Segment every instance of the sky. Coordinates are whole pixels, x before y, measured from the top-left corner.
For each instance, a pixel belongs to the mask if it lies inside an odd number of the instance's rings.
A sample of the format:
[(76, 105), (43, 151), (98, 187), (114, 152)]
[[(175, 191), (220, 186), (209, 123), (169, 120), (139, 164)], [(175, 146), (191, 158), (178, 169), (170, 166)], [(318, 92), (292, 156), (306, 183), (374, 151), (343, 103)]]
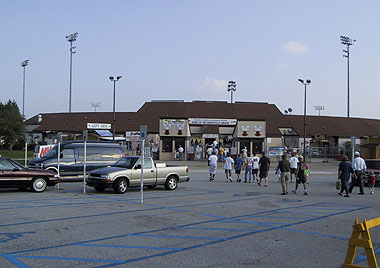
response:
[(304, 114), (304, 87), (297, 79), (311, 79), (311, 84), (307, 88), (307, 114), (318, 115), (314, 106), (325, 106), (320, 115), (347, 117), (347, 59), (343, 57), (345, 47), (340, 42), (340, 36), (344, 35), (357, 40), (350, 48), (350, 117), (379, 118), (380, 78), (379, 27), (380, 1), (376, 0), (333, 0), (270, 0), (266, 1), (252, 0), (102, 0), (60, 1), (24, 0), (8, 1), (2, 0), (0, 10), (0, 31), (2, 35), (0, 46), (0, 103), (15, 99), (22, 113), (23, 91), (23, 69), (20, 64), (25, 59), (31, 60), (25, 70), (25, 117), (29, 118), (40, 113), (69, 112), (70, 44), (66, 39), (67, 35), (78, 32), (75, 52), (73, 56), (72, 91), (72, 112), (93, 112), (92, 103), (99, 102), (98, 112), (113, 112), (113, 85), (108, 76), (124, 76), (116, 84), (116, 112), (135, 112), (146, 102), (153, 100), (199, 100), (230, 101), (231, 96), (227, 89), (228, 80), (235, 80), (237, 85), (233, 101), (264, 102), (274, 104), (282, 111), (292, 107), (292, 114)]

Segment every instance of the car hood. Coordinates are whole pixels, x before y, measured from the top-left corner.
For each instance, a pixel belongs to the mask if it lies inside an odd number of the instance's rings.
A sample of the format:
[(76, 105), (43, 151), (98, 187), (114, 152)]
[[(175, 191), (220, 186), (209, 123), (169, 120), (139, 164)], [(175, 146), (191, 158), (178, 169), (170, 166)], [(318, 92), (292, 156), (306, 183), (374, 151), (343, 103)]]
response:
[(107, 167), (96, 169), (90, 172), (90, 175), (95, 174), (104, 175), (120, 171), (122, 171), (126, 170), (126, 168), (116, 167), (111, 166)]

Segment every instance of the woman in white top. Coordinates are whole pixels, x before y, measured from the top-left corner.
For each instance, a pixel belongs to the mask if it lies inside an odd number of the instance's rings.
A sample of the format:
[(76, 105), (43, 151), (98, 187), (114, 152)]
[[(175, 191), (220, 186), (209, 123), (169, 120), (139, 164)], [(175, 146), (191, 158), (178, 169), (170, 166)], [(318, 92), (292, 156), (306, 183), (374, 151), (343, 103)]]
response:
[(227, 151), (227, 155), (225, 159), (224, 160), (224, 164), (225, 162), (224, 166), (227, 182), (232, 182), (232, 177), (231, 179), (232, 173), (232, 165), (234, 164), (234, 160), (230, 157), (230, 153), (228, 152)]
[(213, 150), (212, 155), (210, 155), (208, 159), (209, 163), (209, 167), (210, 181), (212, 181), (214, 180), (217, 168), (218, 157), (216, 156), (216, 152), (214, 151)]

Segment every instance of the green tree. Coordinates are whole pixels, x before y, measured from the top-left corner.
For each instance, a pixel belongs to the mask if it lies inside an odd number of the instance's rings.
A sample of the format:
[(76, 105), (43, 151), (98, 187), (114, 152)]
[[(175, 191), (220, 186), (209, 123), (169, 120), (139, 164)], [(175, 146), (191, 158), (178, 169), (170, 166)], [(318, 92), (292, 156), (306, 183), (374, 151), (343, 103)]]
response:
[(24, 139), (23, 134), (25, 128), (23, 120), (23, 116), (21, 115), (18, 107), (15, 101), (8, 100), (7, 104), (0, 103), (0, 142), (2, 143), (11, 150), (16, 142), (20, 140), (20, 139)]

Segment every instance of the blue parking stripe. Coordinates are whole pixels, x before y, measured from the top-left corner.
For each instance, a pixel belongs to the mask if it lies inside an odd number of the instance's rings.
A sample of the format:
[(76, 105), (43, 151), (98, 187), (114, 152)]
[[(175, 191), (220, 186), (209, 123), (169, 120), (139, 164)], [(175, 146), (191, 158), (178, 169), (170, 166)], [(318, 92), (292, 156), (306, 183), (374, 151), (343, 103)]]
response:
[(254, 229), (242, 229), (224, 228), (209, 228), (203, 227), (205, 228), (199, 227), (172, 227), (172, 229), (178, 229), (195, 230), (209, 230), (213, 231), (213, 230), (217, 231), (221, 231), (238, 232), (246, 232), (257, 231)]
[(166, 235), (161, 235), (143, 234), (131, 234), (127, 236), (131, 236), (148, 237), (166, 238), (177, 238), (186, 239), (203, 240), (226, 240), (226, 238), (214, 237), (208, 237), (190, 236), (184, 236)]
[(18, 255), (14, 255), (14, 257), (21, 258), (40, 259), (60, 260), (78, 261), (93, 262), (100, 262), (113, 263), (120, 264), (124, 262), (125, 261), (119, 260), (110, 260), (102, 259), (84, 258), (65, 257), (41, 256), (30, 256)]
[(96, 244), (82, 243), (78, 243), (80, 244), (76, 244), (76, 246), (84, 246), (97, 247), (116, 248), (127, 248), (140, 249), (157, 250), (176, 251), (182, 250), (182, 248), (166, 248), (160, 247), (142, 246), (136, 246), (118, 245), (110, 245)]

